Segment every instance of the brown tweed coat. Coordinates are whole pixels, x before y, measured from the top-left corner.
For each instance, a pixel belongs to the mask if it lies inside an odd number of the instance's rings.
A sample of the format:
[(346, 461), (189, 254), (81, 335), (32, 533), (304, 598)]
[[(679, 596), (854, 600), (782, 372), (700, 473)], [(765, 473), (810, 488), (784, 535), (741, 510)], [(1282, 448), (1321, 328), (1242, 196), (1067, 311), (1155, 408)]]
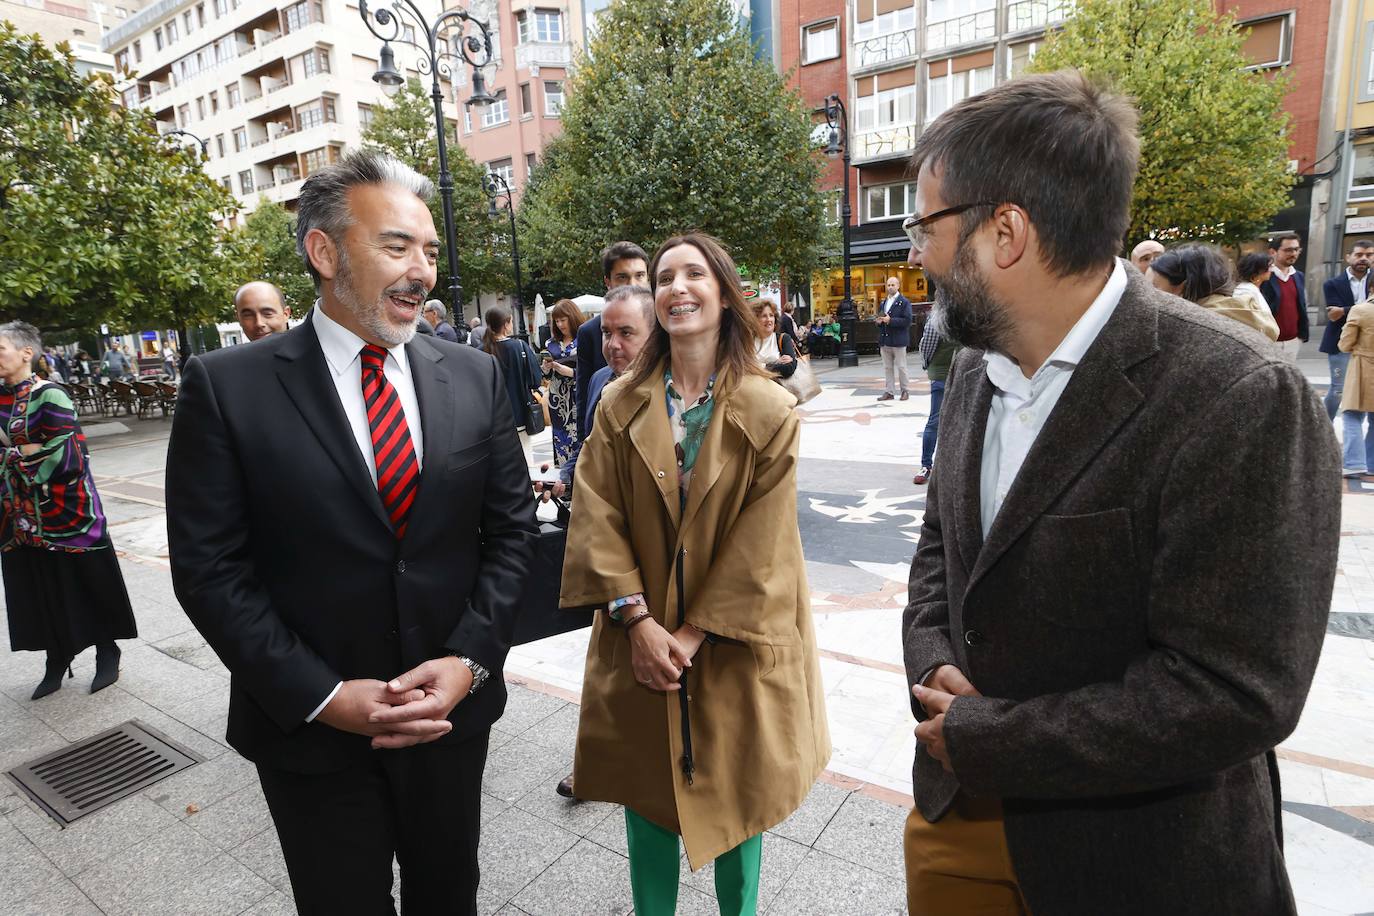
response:
[(945, 815), (958, 791), (1002, 798), (1008, 845), (1019, 882), (1034, 916), (1288, 914), (1295, 910), (1283, 859), (1274, 746), (1292, 732), (1302, 709), (1322, 644), (1336, 564), (1340, 514), (1339, 451), (1320, 401), (1299, 372), (1262, 339), (1231, 321), (1158, 291), (1131, 269), (1128, 287), (1115, 312), (1081, 362), (1016, 478), (984, 543), (979, 514), (980, 463), (992, 391), (979, 351), (963, 351), (952, 368), (943, 409), (939, 466), (931, 485), (904, 618), (905, 667), (912, 682), (937, 663), (955, 663), (984, 697), (954, 699), (943, 725), (954, 776), (918, 748), (914, 769), (916, 807), (931, 822)]

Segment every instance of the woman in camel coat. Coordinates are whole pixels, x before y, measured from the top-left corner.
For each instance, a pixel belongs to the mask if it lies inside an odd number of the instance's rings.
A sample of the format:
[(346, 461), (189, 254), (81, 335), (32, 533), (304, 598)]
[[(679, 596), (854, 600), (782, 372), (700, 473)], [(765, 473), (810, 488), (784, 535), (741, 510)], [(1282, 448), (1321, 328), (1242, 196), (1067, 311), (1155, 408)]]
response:
[(1338, 349), (1352, 355), (1346, 375), (1341, 405), (1343, 428), (1343, 476), (1356, 477), (1374, 472), (1374, 424), (1370, 424), (1368, 433), (1365, 428), (1374, 409), (1374, 301), (1357, 302), (1350, 310), (1338, 341)]
[(649, 270), (658, 321), (630, 373), (607, 388), (579, 461), (562, 586), (562, 606), (612, 608), (596, 617), (586, 664), (573, 780), (578, 797), (625, 805), (635, 907), (640, 916), (672, 914), (677, 895), (679, 835), (694, 870), (714, 860), (721, 913), (753, 913), (757, 894), (760, 835), (796, 810), (829, 759), (830, 743), (796, 513), (796, 469), (800, 428), (792, 398), (758, 365), (753, 352), (758, 323), (743, 299), (733, 262), (713, 238), (694, 234), (665, 241)]

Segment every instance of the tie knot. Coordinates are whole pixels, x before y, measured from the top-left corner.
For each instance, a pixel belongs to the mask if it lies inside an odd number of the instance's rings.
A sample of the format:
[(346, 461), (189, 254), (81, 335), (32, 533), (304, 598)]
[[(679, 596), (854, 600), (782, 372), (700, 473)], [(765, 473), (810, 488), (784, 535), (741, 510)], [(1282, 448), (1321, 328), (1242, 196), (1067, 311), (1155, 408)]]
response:
[(378, 345), (368, 344), (362, 348), (360, 355), (363, 369), (382, 370), (387, 353), (386, 349)]

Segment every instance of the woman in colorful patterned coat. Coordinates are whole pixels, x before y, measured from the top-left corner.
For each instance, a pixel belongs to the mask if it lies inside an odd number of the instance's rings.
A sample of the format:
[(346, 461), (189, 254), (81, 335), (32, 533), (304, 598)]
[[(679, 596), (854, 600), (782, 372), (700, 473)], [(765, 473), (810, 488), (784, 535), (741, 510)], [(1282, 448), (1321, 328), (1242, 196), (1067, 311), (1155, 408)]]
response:
[(92, 693), (114, 683), (118, 677), (120, 651), (113, 640), (137, 636), (130, 603), (89, 467), (85, 442), (70, 398), (62, 387), (42, 380), (33, 375), (34, 356), (42, 351), (38, 330), (24, 321), (0, 324), (0, 495), (0, 559), (12, 650), (41, 650), (47, 653), (46, 674), (31, 697), (36, 700), (57, 690), (75, 655), (94, 644), (97, 648), (96, 674), (90, 688)]
[(564, 298), (554, 305), (550, 321), (551, 334), (547, 344), (547, 351), (551, 359), (545, 359), (542, 366), (545, 377), (550, 379), (548, 391), (555, 467), (563, 467), (569, 459), (574, 445), (578, 439), (575, 379), (575, 367), (577, 351), (577, 332), (587, 318), (573, 301)]

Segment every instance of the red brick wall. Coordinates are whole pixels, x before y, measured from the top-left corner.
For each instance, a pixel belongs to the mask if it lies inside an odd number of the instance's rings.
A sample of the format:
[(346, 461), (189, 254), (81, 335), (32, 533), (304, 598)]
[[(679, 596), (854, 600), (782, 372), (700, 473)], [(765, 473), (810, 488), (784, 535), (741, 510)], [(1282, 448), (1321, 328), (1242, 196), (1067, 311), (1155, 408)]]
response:
[(1307, 170), (1316, 159), (1330, 150), (1318, 148), (1318, 133), (1331, 5), (1330, 0), (1218, 0), (1217, 9), (1233, 11), (1239, 21), (1294, 10), (1291, 65), (1286, 68), (1289, 79), (1289, 91), (1284, 105), (1291, 117), (1290, 158), (1299, 159), (1299, 170)]
[[(836, 94), (847, 103), (847, 71), (845, 53), (847, 38), (847, 19), (844, 0), (788, 0), (781, 4), (778, 43), (781, 72), (790, 75), (790, 84), (799, 91), (804, 104), (813, 110), (820, 109), (829, 95)], [(833, 17), (839, 18), (839, 58), (801, 66), (801, 26)], [(829, 162), (821, 182), (825, 188), (839, 188), (843, 179), (843, 167), (839, 157)], [(851, 169), (851, 196), (856, 202), (858, 191), (858, 169)], [(853, 206), (854, 223), (857, 224), (857, 206)]]

